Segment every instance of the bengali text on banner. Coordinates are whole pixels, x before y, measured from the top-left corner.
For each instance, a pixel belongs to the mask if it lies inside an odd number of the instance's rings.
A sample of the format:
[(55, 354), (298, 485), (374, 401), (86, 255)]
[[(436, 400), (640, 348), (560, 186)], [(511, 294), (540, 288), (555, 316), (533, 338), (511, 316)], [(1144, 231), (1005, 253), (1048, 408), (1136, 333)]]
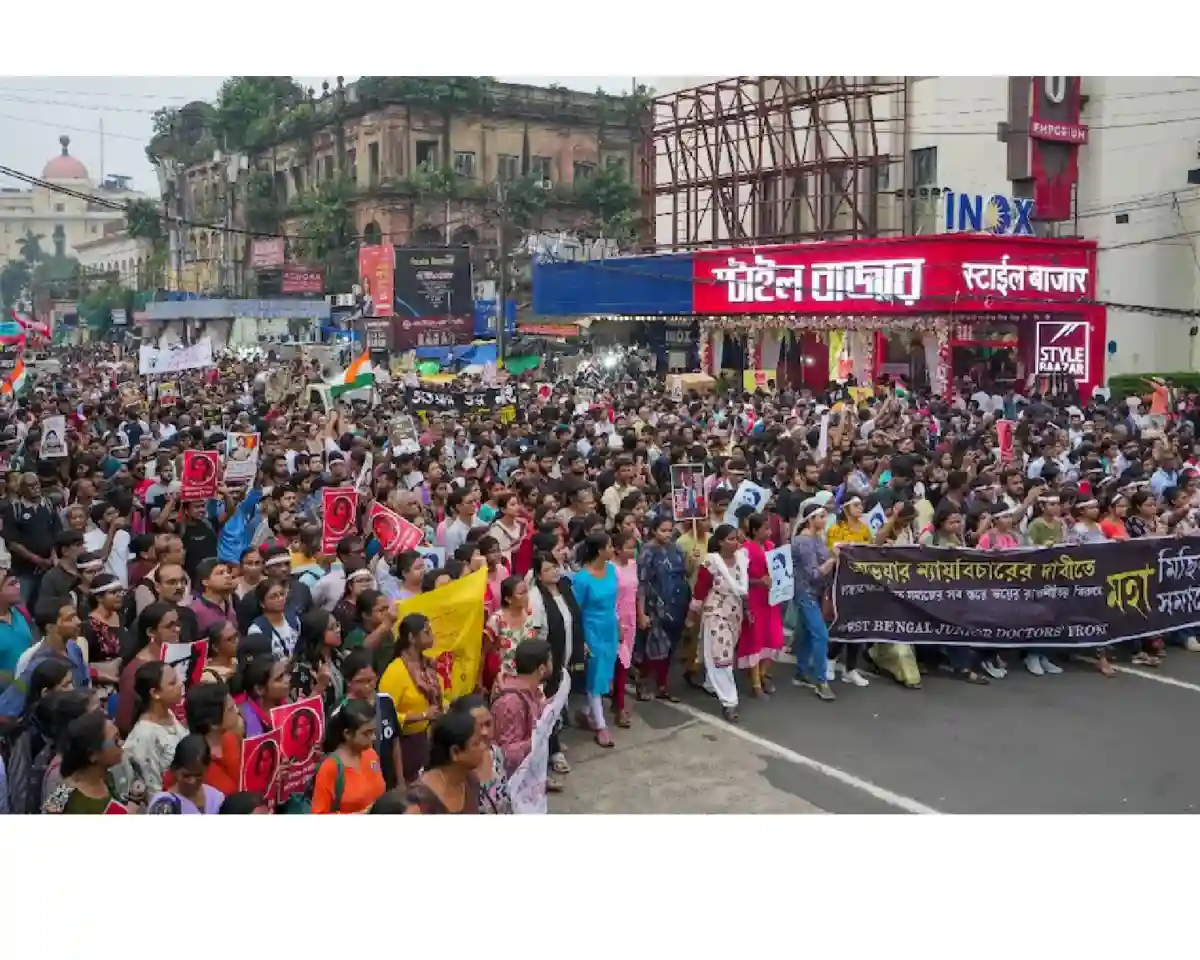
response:
[(836, 616), (830, 628), (831, 639), (854, 642), (883, 641), (988, 647), (1086, 647), (1163, 634), (1200, 625), (1200, 537), (1181, 537), (1003, 551), (986, 551), (918, 546), (896, 547), (843, 546), (832, 589)]

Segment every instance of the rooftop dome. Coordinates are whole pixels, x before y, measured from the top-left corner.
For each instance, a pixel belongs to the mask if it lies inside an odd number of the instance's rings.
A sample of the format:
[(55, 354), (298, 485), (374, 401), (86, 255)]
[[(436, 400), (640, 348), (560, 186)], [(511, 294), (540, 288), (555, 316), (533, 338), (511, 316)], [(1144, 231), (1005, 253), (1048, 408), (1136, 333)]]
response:
[(42, 180), (88, 180), (88, 172), (85, 166), (77, 159), (69, 155), (68, 151), (70, 140), (68, 136), (64, 135), (59, 138), (61, 146), (61, 154), (50, 159), (46, 164), (42, 173)]

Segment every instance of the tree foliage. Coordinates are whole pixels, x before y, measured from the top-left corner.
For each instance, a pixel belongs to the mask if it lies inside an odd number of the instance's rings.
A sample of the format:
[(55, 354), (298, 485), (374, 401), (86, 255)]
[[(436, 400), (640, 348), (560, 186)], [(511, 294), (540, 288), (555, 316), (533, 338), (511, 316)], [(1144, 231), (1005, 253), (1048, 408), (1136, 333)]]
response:
[(19, 300), (24, 297), (32, 282), (32, 270), (30, 265), (25, 259), (16, 259), (8, 261), (0, 270), (0, 300), (5, 308), (13, 308)]
[(129, 236), (135, 239), (149, 240), (154, 245), (166, 242), (166, 235), (161, 212), (152, 200), (139, 198), (130, 202), (125, 207), (125, 229)]
[(36, 235), (29, 231), (18, 241), (18, 252), (22, 259), (31, 265), (40, 262), (44, 257), (44, 252), (41, 245), (44, 235)]
[(299, 232), (302, 236), (295, 241), (294, 249), (297, 259), (324, 270), (326, 289), (332, 291), (345, 291), (355, 282), (357, 273), (357, 241), (353, 208), (354, 186), (346, 177), (321, 182), (316, 189), (308, 192), (296, 204), (304, 216)]
[(576, 194), (588, 220), (584, 227), (585, 232), (614, 239), (621, 243), (631, 240), (636, 230), (637, 213), (640, 201), (639, 191), (626, 177), (622, 167), (612, 165), (601, 169), (576, 187)]
[(222, 85), (216, 103), (213, 132), (217, 140), (226, 150), (254, 152), (274, 142), (280, 135), (280, 124), (287, 112), (306, 101), (306, 91), (292, 77), (245, 76), (228, 78)]
[(217, 146), (212, 131), (215, 115), (215, 107), (203, 101), (192, 101), (178, 109), (162, 108), (156, 111), (153, 117), (153, 134), (146, 153), (152, 163), (158, 163), (167, 158), (171, 158), (185, 165), (201, 161), (211, 157)]

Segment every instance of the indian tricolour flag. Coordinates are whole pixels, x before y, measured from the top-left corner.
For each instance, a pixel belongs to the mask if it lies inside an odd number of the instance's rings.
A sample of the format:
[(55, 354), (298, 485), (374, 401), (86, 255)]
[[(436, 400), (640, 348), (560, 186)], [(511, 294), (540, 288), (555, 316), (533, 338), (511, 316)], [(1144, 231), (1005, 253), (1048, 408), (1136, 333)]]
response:
[(375, 380), (368, 353), (364, 352), (350, 364), (348, 368), (329, 382), (331, 396), (335, 399), (348, 392), (365, 389), (373, 387)]
[(5, 378), (2, 384), (0, 384), (0, 394), (14, 396), (20, 393), (26, 383), (26, 373), (25, 366), (22, 360), (18, 359), (14, 368)]

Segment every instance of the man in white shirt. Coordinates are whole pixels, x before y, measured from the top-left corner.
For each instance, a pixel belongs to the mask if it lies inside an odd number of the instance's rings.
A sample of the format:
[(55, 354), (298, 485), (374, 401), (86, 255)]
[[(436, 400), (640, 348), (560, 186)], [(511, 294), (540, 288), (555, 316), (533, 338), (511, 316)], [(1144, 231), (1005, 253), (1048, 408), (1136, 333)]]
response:
[(612, 529), (615, 517), (621, 511), (621, 501), (636, 489), (632, 484), (634, 473), (634, 466), (631, 458), (627, 456), (622, 456), (617, 458), (614, 476), (614, 483), (604, 491), (601, 500), (606, 516), (606, 528)]
[(117, 578), (123, 587), (128, 587), (128, 568), (131, 539), (130, 535), (124, 527), (125, 520), (113, 505), (104, 502), (93, 504), (90, 514), (93, 525), (84, 535), (84, 546), (87, 552), (99, 554), (105, 558), (104, 572)]

